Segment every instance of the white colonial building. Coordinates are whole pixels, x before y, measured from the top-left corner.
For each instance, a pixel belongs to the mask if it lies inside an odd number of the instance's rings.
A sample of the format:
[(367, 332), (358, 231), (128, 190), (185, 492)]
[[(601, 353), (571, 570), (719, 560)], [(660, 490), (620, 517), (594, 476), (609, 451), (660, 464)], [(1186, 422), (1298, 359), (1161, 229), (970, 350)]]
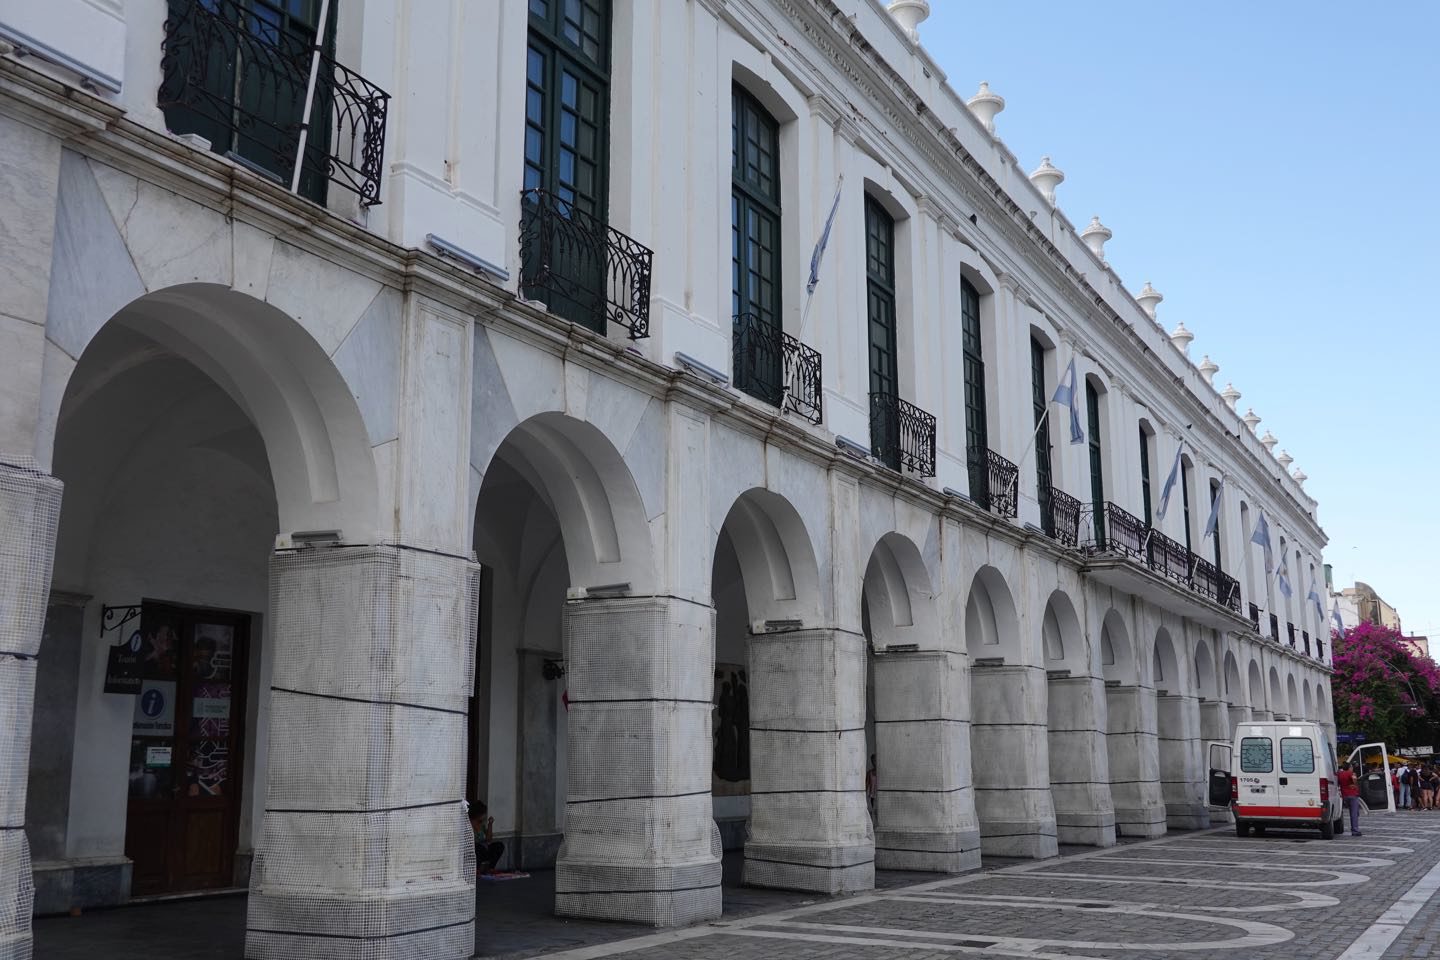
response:
[[(1060, 843), (1100, 844), (1210, 824), (1203, 745), (1250, 716), (1331, 719), (1325, 613), (1306, 600), (1325, 544), (1314, 502), (1188, 350), (1189, 332), (1159, 327), (1153, 287), (1132, 293), (1106, 264), (1099, 220), (1079, 232), (1055, 203), (1062, 175), (1048, 159), (1028, 176), (996, 135), (997, 94), (961, 98), (917, 40), (924, 0), (738, 0), (47, 0), (0, 0), (0, 865), (0, 959), (30, 956), (30, 915), (174, 892), (249, 885), (247, 957), (469, 957), (476, 923), (475, 858), (461, 799), (486, 799), (509, 866), (556, 867), (556, 912), (670, 925), (719, 916), (722, 851), (743, 849), (746, 883), (828, 892), (868, 889), (876, 868), (966, 871), (985, 853), (1049, 857)], [(1282, 596), (1250, 534), (1263, 515), (1294, 590)], [(814, 296), (806, 293), (810, 254), (836, 204)], [(1074, 360), (1075, 415), (1050, 399)], [(1181, 469), (1162, 521), (1159, 504), (1178, 449)]]

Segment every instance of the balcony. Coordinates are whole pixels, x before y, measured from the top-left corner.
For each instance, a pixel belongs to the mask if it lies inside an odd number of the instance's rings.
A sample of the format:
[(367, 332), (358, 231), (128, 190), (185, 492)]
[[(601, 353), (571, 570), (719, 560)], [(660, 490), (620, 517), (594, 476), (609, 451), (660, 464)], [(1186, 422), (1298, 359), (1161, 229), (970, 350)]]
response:
[(1323, 663), (1325, 659), (1325, 652), (1324, 641), (1317, 635), (1315, 642), (1316, 642), (1316, 651), (1315, 658)]
[[(213, 151), (231, 157), (323, 204), (329, 183), (355, 193), (361, 208), (376, 205), (379, 201), (389, 94), (332, 58), (333, 28), (317, 59), (315, 32), (266, 3), (231, 0), (170, 0), (162, 44), (161, 75), (157, 101), (172, 132), (204, 136)], [(307, 96), (313, 70), (314, 86), (307, 117)], [(302, 134), (308, 128), (298, 171)]]
[[(1245, 622), (1241, 617), (1241, 600), (1238, 582), (1176, 541), (1146, 525), (1142, 520), (1115, 504), (1106, 501), (1098, 511), (1088, 506), (1079, 512), (1090, 514), (1089, 540), (1082, 544), (1090, 555), (1085, 571), (1101, 582), (1178, 612), (1204, 624), (1222, 629), (1234, 629)], [(1252, 622), (1259, 612), (1251, 605)], [(1081, 530), (1088, 529), (1082, 520)]]
[(1257, 635), (1260, 631), (1260, 613), (1258, 605), (1252, 602), (1248, 606), (1249, 618), (1252, 628)]
[(1308, 631), (1302, 631), (1302, 639), (1304, 652), (1307, 657), (1311, 655), (1311, 640)]
[(1079, 500), (1062, 491), (1052, 487), (1042, 499), (1042, 527), (1047, 535), (1066, 546), (1075, 548), (1079, 543), (1079, 531), (1082, 506)]
[(521, 193), (522, 218), (520, 227), (521, 293), (528, 299), (543, 301), (552, 313), (604, 335), (612, 322), (628, 329), (631, 340), (648, 337), (653, 251), (563, 198), (534, 188)]
[(1017, 516), (1018, 467), (992, 450), (981, 448), (970, 448), (967, 457), (971, 499), (978, 505), (1002, 517), (1013, 518)]
[(1280, 642), (1280, 636), (1279, 623), (1277, 615), (1272, 613), (1269, 616), (1270, 638), (1274, 640), (1277, 644)]
[(733, 318), (733, 382), (738, 389), (768, 404), (796, 414), (806, 420), (817, 425), (822, 422), (821, 355), (775, 325), (752, 313), (745, 313)]
[(1293, 622), (1287, 622), (1286, 626), (1286, 630), (1288, 646), (1292, 649), (1297, 649), (1297, 644), (1296, 629)]
[(936, 417), (892, 394), (872, 392), (871, 397), (871, 438), (873, 455), (893, 470), (908, 470), (922, 477), (933, 477), (935, 473)]

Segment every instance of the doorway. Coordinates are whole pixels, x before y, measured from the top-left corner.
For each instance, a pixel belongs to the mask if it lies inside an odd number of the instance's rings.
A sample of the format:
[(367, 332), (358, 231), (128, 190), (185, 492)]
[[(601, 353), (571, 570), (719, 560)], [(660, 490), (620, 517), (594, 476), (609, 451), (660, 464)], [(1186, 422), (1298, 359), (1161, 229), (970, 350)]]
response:
[(185, 608), (148, 601), (142, 604), (139, 637), (142, 680), (132, 719), (125, 852), (133, 864), (131, 895), (140, 896), (230, 887), (234, 884), (234, 857), (238, 838), (243, 750), (246, 662), (251, 618), (241, 614), (196, 608)]

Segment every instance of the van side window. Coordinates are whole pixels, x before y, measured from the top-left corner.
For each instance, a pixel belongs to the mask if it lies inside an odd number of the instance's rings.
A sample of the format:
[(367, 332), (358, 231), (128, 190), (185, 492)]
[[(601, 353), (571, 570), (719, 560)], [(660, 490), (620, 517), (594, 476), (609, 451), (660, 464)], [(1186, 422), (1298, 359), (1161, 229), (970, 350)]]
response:
[(1240, 767), (1242, 773), (1268, 773), (1273, 771), (1273, 741), (1267, 737), (1246, 737), (1241, 739), (1240, 754)]
[(1315, 773), (1313, 747), (1313, 742), (1308, 738), (1300, 737), (1281, 738), (1280, 744), (1282, 773)]

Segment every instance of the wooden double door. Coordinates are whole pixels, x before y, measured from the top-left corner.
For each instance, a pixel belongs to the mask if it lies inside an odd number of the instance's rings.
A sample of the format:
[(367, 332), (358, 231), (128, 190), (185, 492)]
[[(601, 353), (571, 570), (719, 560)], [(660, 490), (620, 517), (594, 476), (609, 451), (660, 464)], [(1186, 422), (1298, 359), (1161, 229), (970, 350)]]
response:
[(244, 734), (246, 661), (250, 624), (247, 615), (147, 602), (142, 605), (140, 635), (142, 679), (132, 718), (125, 853), (133, 862), (132, 894), (138, 896), (228, 887), (234, 885), (234, 857), (238, 838)]

